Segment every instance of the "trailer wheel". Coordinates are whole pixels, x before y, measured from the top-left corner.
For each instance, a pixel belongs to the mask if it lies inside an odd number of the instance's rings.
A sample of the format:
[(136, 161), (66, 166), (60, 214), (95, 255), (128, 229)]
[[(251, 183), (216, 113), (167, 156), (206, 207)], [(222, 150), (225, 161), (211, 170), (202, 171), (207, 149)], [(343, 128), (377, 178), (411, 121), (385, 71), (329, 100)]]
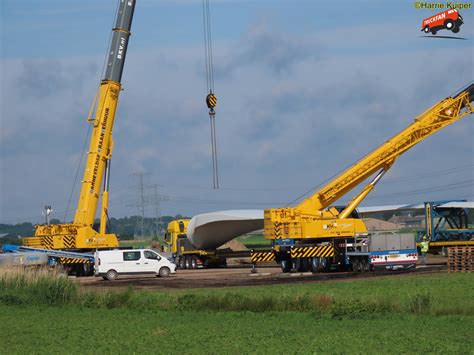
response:
[(118, 277), (118, 273), (114, 270), (109, 270), (106, 274), (106, 276), (107, 280), (112, 281), (114, 280)]
[(190, 269), (191, 267), (191, 261), (189, 256), (185, 256), (185, 267), (186, 269)]
[(191, 269), (196, 269), (197, 267), (197, 258), (194, 256), (192, 256), (190, 261)]
[(186, 267), (185, 262), (185, 258), (182, 256), (180, 256), (178, 261), (178, 265), (180, 269), (185, 269)]
[(158, 277), (168, 277), (170, 274), (170, 269), (167, 267), (163, 267), (161, 268), (160, 268)]

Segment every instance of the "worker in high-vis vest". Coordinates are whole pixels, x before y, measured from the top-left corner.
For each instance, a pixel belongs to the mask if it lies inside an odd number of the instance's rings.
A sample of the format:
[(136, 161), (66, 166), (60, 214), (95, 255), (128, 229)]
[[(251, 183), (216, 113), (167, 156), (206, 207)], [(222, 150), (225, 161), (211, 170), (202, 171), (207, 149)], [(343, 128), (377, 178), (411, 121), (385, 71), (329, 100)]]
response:
[(429, 249), (429, 242), (426, 237), (427, 236), (423, 236), (422, 241), (420, 244), (421, 254), (422, 257), (421, 264), (426, 265), (427, 255), (427, 253)]

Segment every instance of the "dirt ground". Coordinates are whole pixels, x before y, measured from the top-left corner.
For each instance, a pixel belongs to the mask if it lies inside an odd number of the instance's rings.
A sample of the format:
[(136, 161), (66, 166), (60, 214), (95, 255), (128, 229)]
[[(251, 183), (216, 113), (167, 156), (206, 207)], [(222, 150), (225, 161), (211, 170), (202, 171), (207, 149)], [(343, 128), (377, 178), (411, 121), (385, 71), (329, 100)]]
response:
[(178, 289), (220, 287), (250, 286), (289, 283), (343, 281), (372, 277), (389, 276), (400, 277), (417, 273), (425, 273), (446, 272), (445, 262), (446, 258), (434, 256), (428, 259), (428, 266), (419, 265), (414, 271), (390, 271), (363, 273), (345, 272), (334, 272), (313, 274), (309, 272), (301, 273), (282, 273), (280, 268), (272, 264), (258, 266), (255, 274), (251, 272), (251, 266), (230, 266), (226, 268), (214, 269), (181, 270), (167, 278), (159, 278), (153, 275), (120, 276), (116, 281), (106, 281), (101, 278), (90, 277), (76, 278), (86, 288), (123, 288), (131, 286), (135, 289)]

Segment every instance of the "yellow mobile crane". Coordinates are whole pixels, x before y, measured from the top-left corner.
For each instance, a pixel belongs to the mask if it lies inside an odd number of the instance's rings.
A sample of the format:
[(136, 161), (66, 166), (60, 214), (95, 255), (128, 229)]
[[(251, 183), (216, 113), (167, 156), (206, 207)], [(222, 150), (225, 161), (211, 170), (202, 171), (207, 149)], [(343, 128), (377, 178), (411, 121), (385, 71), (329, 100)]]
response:
[[(36, 226), (34, 237), (23, 238), (24, 246), (46, 249), (87, 251), (89, 250), (119, 247), (117, 235), (105, 233), (108, 215), (108, 198), (110, 163), (113, 148), (112, 131), (121, 87), (121, 81), (135, 5), (135, 0), (119, 0), (115, 24), (108, 53), (105, 75), (101, 82), (96, 101), (97, 105), (94, 119), (87, 118), (93, 126), (88, 155), (78, 204), (73, 223), (45, 225)], [(100, 227), (98, 232), (93, 227), (100, 195), (103, 181)], [(82, 260), (78, 259), (74, 261), (81, 264)], [(72, 260), (63, 259), (66, 264)]]
[[(362, 220), (358, 218), (356, 208), (365, 197), (372, 191), (376, 184), (392, 165), (398, 157), (416, 144), (450, 124), (473, 112), (474, 84), (471, 83), (467, 88), (450, 97), (440, 101), (416, 118), (414, 122), (405, 129), (387, 141), (336, 177), (318, 191), (295, 207), (266, 209), (264, 213), (264, 237), (273, 241), (273, 251), (276, 261), (280, 263), (284, 272), (288, 272), (293, 268), (302, 271), (309, 268), (313, 271), (320, 270), (322, 264), (327, 270), (331, 263), (349, 267), (351, 263), (347, 255), (347, 244), (355, 245), (358, 237), (367, 236), (368, 232)], [(375, 173), (377, 173), (371, 182), (357, 194), (345, 208), (332, 207), (332, 204)]]

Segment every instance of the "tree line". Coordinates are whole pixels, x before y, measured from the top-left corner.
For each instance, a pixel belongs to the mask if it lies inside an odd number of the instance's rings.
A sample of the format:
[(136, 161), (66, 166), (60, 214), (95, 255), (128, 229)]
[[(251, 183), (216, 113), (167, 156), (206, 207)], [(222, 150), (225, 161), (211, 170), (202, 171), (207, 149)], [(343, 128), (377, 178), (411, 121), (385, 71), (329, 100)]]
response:
[[(21, 244), (21, 238), (26, 237), (33, 236), (35, 231), (34, 224), (27, 222), (14, 224), (0, 224), (0, 245), (7, 244)], [(141, 216), (129, 216), (131, 217), (113, 218), (110, 219), (108, 225), (108, 232), (117, 234), (121, 240), (128, 240), (133, 239), (137, 230), (141, 224)], [(152, 231), (148, 228), (147, 228), (145, 237), (152, 238), (164, 233), (170, 221), (177, 219), (188, 218), (178, 214), (174, 216), (163, 216), (158, 219), (145, 217), (143, 221), (144, 225), (154, 227)], [(52, 224), (59, 224), (62, 222), (57, 219), (53, 219), (49, 222)], [(98, 218), (93, 227), (98, 231), (99, 221)]]

